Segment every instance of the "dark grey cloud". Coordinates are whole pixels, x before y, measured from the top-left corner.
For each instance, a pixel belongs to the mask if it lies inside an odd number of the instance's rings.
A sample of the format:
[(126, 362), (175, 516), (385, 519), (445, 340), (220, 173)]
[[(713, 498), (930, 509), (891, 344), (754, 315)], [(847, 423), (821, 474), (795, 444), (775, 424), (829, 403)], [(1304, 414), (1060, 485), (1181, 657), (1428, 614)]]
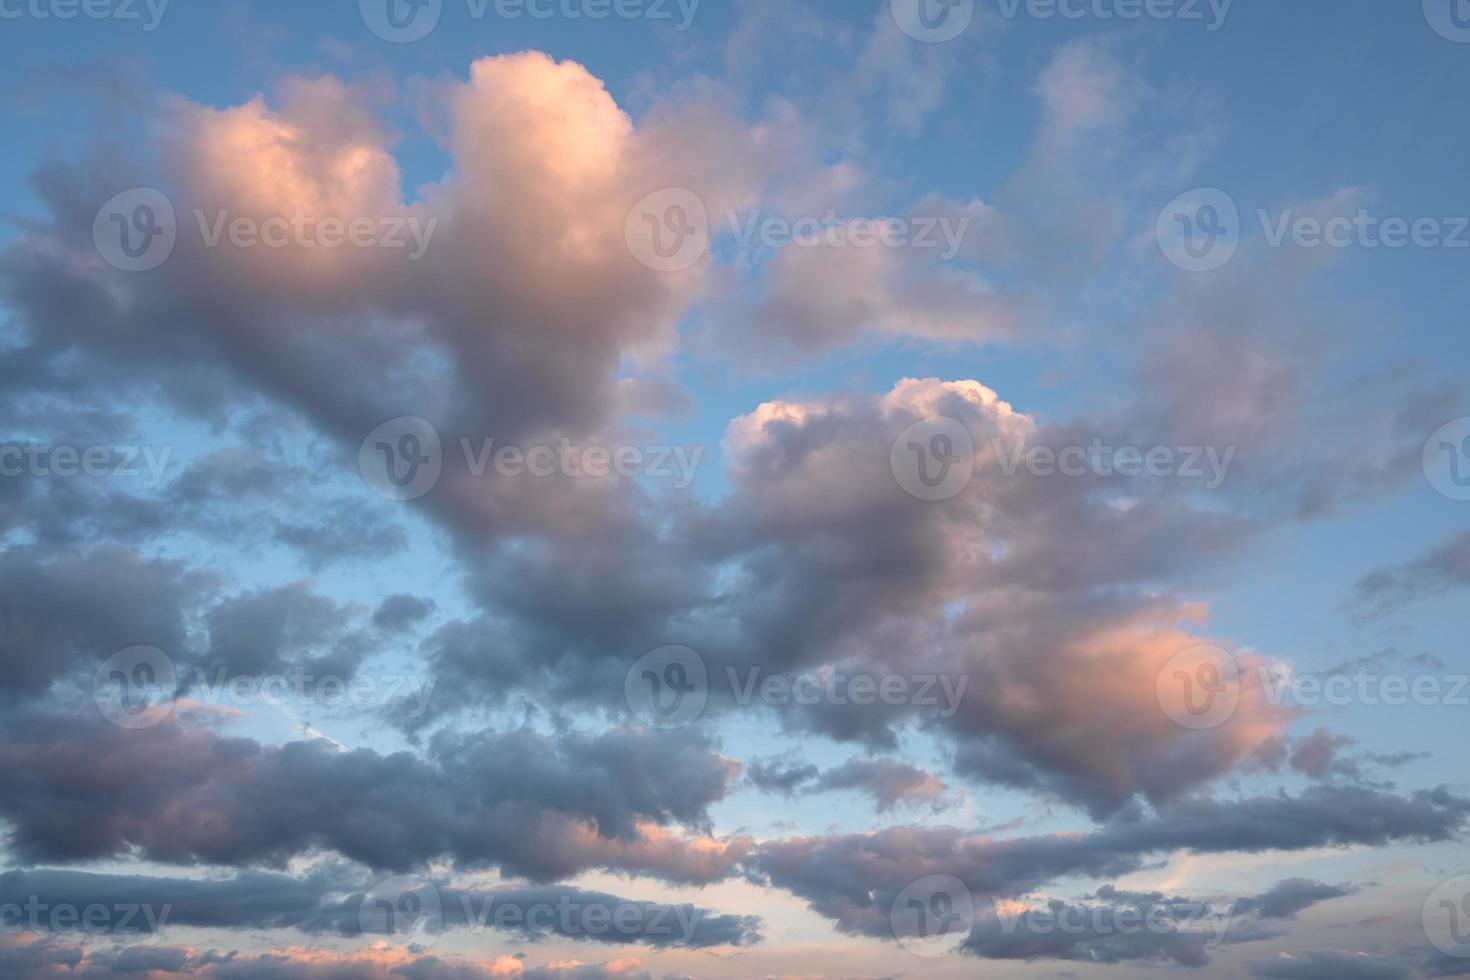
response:
[(1005, 897), (1023, 895), (1052, 880), (1068, 876), (1111, 878), (1139, 869), (1150, 855), (1184, 849), (1197, 853), (1255, 852), (1319, 847), (1454, 840), (1465, 830), (1470, 803), (1441, 790), (1402, 797), (1363, 787), (1315, 785), (1298, 796), (1264, 796), (1225, 801), (1190, 800), (1157, 809), (1153, 814), (1126, 812), (1084, 835), (1023, 837), (998, 840), (949, 828), (892, 828), (874, 833), (765, 842), (745, 863), (760, 879), (799, 895), (844, 931), (876, 936), (890, 936), (889, 905), (907, 884), (929, 874), (957, 876), (976, 896)]
[(1237, 912), (1255, 912), (1261, 919), (1291, 919), (1303, 910), (1323, 901), (1356, 893), (1357, 889), (1347, 885), (1330, 885), (1304, 878), (1291, 878), (1279, 882), (1270, 889), (1252, 898), (1239, 900), (1236, 905)]
[(81, 552), (56, 556), (39, 549), (18, 546), (0, 553), (0, 696), (39, 696), (58, 678), (73, 668), (91, 668), (125, 647), (143, 645), (178, 651), (184, 648), (192, 605), (207, 594), (214, 583), (212, 577), (191, 571), (181, 562), (147, 558), (129, 547), (102, 545)]
[(373, 614), (373, 623), (380, 629), (391, 632), (402, 631), (421, 622), (433, 613), (437, 605), (434, 600), (408, 594), (394, 594), (384, 598)]
[(511, 873), (545, 881), (597, 867), (652, 873), (676, 880), (709, 880), (727, 873), (734, 854), (685, 848), (676, 837), (651, 842), (643, 825), (703, 830), (708, 824), (707, 807), (727, 793), (740, 769), (700, 736), (621, 729), (594, 737), (571, 733), (550, 737), (523, 730), (438, 736), (423, 757), (404, 752), (385, 756), (367, 749), (339, 752), (321, 740), (273, 746), (184, 728), (171, 719), (148, 729), (126, 731), (94, 717), (27, 710), (9, 713), (0, 754), (0, 781), (17, 789), (0, 800), (0, 814), (9, 824), (8, 844), (19, 860), (72, 862), (113, 856), (130, 850), (164, 863), (274, 864), (324, 847), (376, 868), (403, 870), (444, 855), (467, 865), (496, 865)]
[[(115, 912), (106, 924), (107, 932), (120, 935), (149, 935), (166, 926), (236, 929), (292, 929), (311, 935), (363, 936), (363, 911), (377, 884), (346, 868), (331, 868), (300, 877), (245, 869), (228, 878), (176, 878), (53, 870), (0, 872), (0, 906), (14, 905), (8, 927), (31, 924), (29, 908), (40, 908), (34, 920), (43, 932), (51, 930), (50, 908), (149, 909), (127, 917)], [(759, 918), (721, 914), (696, 906), (662, 904), (569, 887), (509, 887), (487, 890), (430, 884), (429, 879), (412, 879), (412, 887), (434, 887), (439, 903), (432, 927), (448, 931), (476, 928), (511, 933), (532, 941), (557, 936), (597, 943), (698, 948), (753, 945), (761, 939)]]
[(1357, 617), (1360, 622), (1379, 619), (1413, 603), (1444, 594), (1470, 585), (1470, 530), (1455, 534), (1420, 557), (1402, 564), (1381, 567), (1361, 577), (1355, 584), (1354, 601), (1359, 610)]

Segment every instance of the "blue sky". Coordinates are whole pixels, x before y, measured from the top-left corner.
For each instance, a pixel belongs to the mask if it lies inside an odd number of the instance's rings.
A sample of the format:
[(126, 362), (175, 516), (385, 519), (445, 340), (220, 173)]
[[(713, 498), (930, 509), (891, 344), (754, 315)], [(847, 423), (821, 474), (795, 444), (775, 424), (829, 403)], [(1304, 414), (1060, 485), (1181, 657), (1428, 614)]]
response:
[[(1465, 0), (1302, 2), (620, 0), (636, 16), (588, 18), (597, 0), (561, 0), (519, 17), (465, 0), (93, 4), (73, 18), (65, 0), (0, 0), (7, 151), (0, 159), (0, 471), (0, 692), (9, 748), (0, 751), (0, 968), (25, 976), (701, 977), (1054, 976), (1418, 977), (1470, 974), (1466, 823), (1464, 599), (1470, 580), (1470, 398), (1465, 390), (1470, 124), (1454, 106), (1470, 72)], [(613, 941), (573, 929), (478, 929), (422, 904), (472, 900), (687, 911), (700, 925), (674, 940), (644, 923)], [(167, 908), (174, 922), (148, 933), (19, 925), (2, 911), (27, 902)], [(776, 685), (861, 677), (909, 685), (891, 704), (740, 698), (746, 672)], [(633, 453), (628, 474), (502, 460), (496, 450)], [(1087, 446), (1161, 452), (1164, 470), (1130, 474), (1098, 466)], [(904, 909), (933, 909), (936, 888), (965, 912), (935, 938)], [(692, 217), (686, 261), (666, 265), (661, 236)], [(326, 219), (365, 223), (364, 241), (328, 249)], [(1192, 699), (1217, 681), (1228, 712), (1205, 718)], [(404, 923), (373, 927), (374, 897), (391, 893)], [(251, 691), (304, 673), (311, 681), (272, 703)], [(57, 452), (105, 458), (98, 473), (68, 474)], [(1336, 675), (1362, 682), (1334, 702), (1309, 685)], [(157, 481), (121, 462), (168, 452)], [(669, 716), (657, 687), (694, 679)], [(1151, 911), (1165, 924), (1129, 932), (1118, 916)], [(388, 12), (428, 33), (393, 41)], [(805, 221), (819, 240), (788, 242), (780, 227)], [(1383, 704), (1385, 681), (1429, 692)], [(1075, 933), (1055, 928), (1059, 908), (1088, 919)], [(902, 241), (854, 244), (886, 226)], [(333, 702), (326, 677), (359, 693)]]

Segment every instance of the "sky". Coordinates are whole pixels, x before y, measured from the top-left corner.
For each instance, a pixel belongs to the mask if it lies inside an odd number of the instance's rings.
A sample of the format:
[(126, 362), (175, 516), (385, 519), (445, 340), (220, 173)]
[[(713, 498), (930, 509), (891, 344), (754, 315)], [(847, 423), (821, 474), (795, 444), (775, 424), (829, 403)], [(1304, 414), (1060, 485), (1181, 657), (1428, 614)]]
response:
[(1033, 977), (1400, 978), (1470, 976), (1467, 590), (1470, 586), (1469, 118), (1455, 106), (1470, 77), (1470, 3), (1465, 0), (245, 0), (0, 0), (0, 873), (0, 977), (171, 980)]

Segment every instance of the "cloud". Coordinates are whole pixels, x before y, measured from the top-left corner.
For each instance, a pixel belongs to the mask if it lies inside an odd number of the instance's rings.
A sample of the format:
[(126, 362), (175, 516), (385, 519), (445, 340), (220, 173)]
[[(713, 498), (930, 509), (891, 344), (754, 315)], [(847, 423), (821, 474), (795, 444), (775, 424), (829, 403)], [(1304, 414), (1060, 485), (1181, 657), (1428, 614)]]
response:
[(143, 730), (123, 731), (102, 720), (27, 709), (10, 714), (0, 760), (0, 778), (25, 790), (5, 797), (0, 812), (11, 824), (9, 843), (14, 854), (28, 861), (76, 861), (108, 857), (130, 850), (164, 863), (277, 864), (322, 847), (377, 868), (405, 870), (442, 856), (546, 882), (594, 867), (653, 874), (677, 881), (708, 881), (724, 876), (742, 852), (741, 843), (672, 837), (663, 829), (677, 823), (697, 831), (708, 826), (707, 807), (726, 794), (739, 769), (703, 738), (622, 728), (594, 737), (569, 732), (551, 738), (525, 730), (436, 737), (424, 759), (405, 752), (385, 756), (367, 749), (338, 752), (319, 740), (273, 747), (185, 728), (173, 719)]
[(1405, 964), (1363, 953), (1346, 953), (1333, 950), (1310, 950), (1297, 954), (1282, 953), (1277, 959), (1252, 961), (1249, 965), (1253, 976), (1278, 980), (1370, 980), (1397, 980), (1412, 975)]
[(1360, 609), (1357, 618), (1359, 622), (1366, 622), (1384, 617), (1408, 605), (1441, 595), (1470, 585), (1470, 531), (1456, 533), (1423, 556), (1404, 563), (1381, 567), (1361, 577), (1355, 584), (1355, 603)]

